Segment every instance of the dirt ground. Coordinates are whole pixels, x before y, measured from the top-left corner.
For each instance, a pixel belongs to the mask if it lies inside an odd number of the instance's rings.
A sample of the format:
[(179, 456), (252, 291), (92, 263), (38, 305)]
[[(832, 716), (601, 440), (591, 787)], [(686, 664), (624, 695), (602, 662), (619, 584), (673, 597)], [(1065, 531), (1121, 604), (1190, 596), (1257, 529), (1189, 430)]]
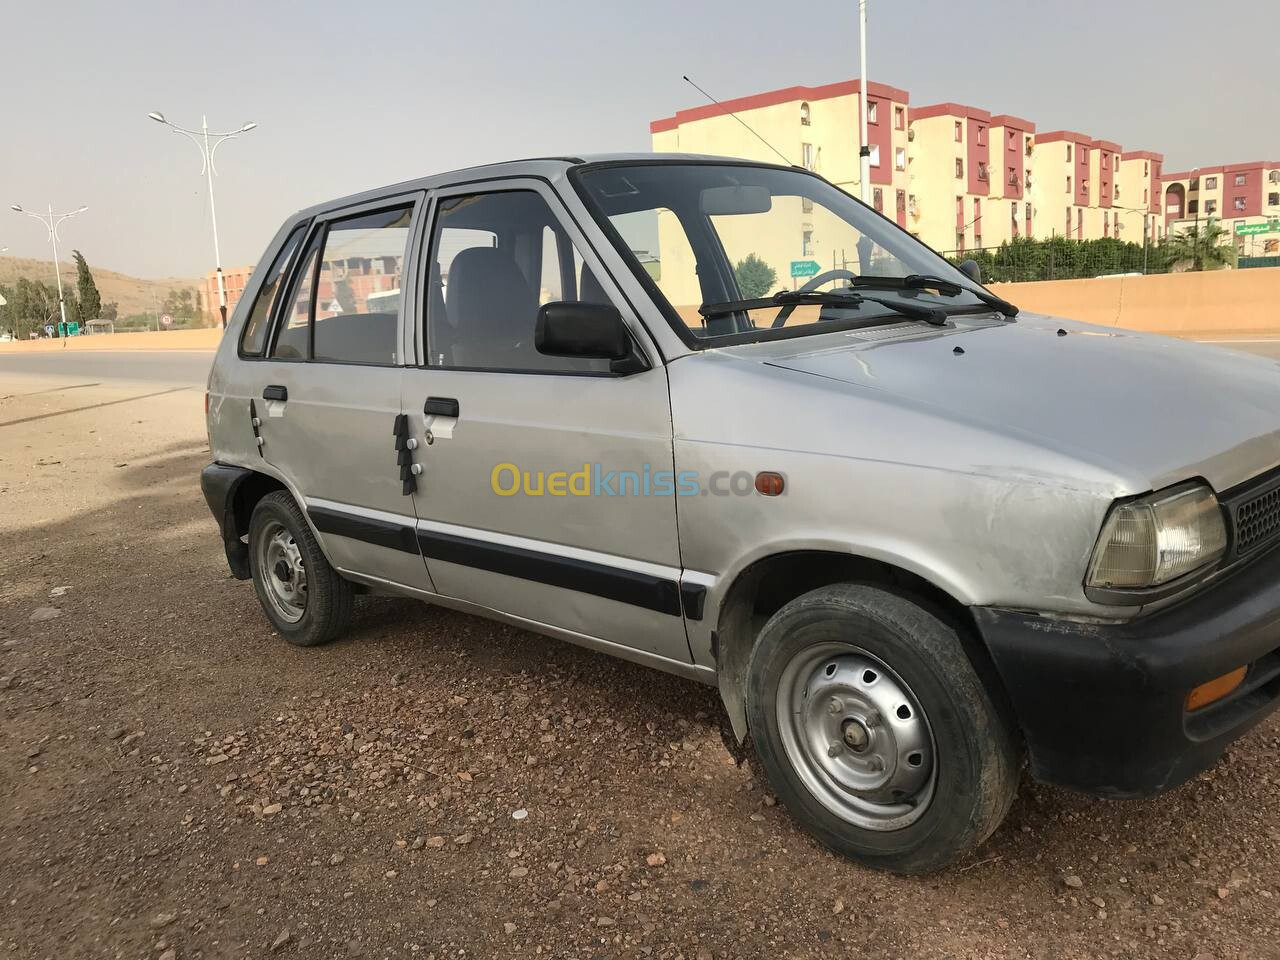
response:
[(0, 384), (0, 958), (420, 957), (893, 958), (1280, 957), (1280, 723), (1269, 719), (1194, 783), (1151, 801), (1107, 802), (1025, 782), (1006, 824), (975, 855), (939, 876), (908, 880), (865, 870), (824, 851), (795, 826), (748, 765), (736, 767), (720, 743), (715, 691), (489, 622), (403, 600), (361, 599), (353, 636), (321, 650), (293, 649), (271, 633), (250, 585), (230, 579), (197, 476), (207, 457), (200, 391), (121, 383), (66, 389), (57, 380), (11, 376)]

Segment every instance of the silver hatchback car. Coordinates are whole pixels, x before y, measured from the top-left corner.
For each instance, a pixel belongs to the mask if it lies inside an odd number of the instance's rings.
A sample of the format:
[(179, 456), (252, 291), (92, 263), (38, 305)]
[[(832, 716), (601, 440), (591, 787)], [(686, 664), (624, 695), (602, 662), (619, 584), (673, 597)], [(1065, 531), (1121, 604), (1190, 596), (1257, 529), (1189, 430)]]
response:
[(252, 579), (267, 616), (285, 639), (306, 646), (334, 639), (349, 627), (354, 593), (406, 595), (504, 621), (719, 687), (736, 747), (748, 737), (773, 788), (795, 817), (825, 844), (861, 862), (905, 873), (938, 869), (984, 841), (1013, 800), (1024, 755), (1035, 778), (1106, 795), (1139, 795), (1173, 787), (1212, 763), (1280, 697), (1280, 364), (1214, 348), (1025, 314), (984, 288), (972, 263), (957, 269), (882, 216), (806, 170), (704, 157), (644, 155), (519, 161), (436, 176), (317, 206), (289, 219), (270, 246), (229, 326), (209, 377), (208, 425), (214, 459), (201, 478), (235, 577)]

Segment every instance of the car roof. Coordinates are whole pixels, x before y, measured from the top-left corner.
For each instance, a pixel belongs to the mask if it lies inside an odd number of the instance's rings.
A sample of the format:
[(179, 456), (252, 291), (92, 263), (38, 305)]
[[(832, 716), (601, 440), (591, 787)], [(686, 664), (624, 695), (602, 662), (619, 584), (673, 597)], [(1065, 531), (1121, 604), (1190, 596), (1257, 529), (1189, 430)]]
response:
[[(386, 197), (476, 180), (487, 180), (521, 176), (532, 176), (552, 179), (573, 167), (601, 163), (638, 163), (706, 161), (745, 163), (741, 158), (699, 154), (639, 152), (631, 153), (624, 152), (527, 158), (472, 166), (379, 187), (320, 203), (299, 211), (289, 221), (293, 222), (330, 211), (373, 201)], [(760, 166), (775, 166), (764, 162)]]

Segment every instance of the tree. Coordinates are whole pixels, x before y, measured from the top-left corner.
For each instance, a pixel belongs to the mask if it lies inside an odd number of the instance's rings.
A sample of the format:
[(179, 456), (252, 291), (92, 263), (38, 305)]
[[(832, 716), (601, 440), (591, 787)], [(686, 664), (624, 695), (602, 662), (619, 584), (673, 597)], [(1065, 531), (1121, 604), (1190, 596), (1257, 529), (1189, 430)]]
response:
[(118, 304), (113, 301), (102, 305), (101, 312), (101, 319), (107, 320), (113, 322), (117, 321), (119, 312)]
[(1169, 238), (1167, 252), (1171, 262), (1193, 271), (1212, 270), (1235, 265), (1236, 255), (1233, 246), (1228, 241), (1229, 237), (1216, 218), (1210, 217), (1202, 227), (1193, 225)]
[(755, 254), (751, 253), (735, 265), (735, 275), (740, 294), (745, 299), (753, 299), (767, 296), (776, 280), (776, 271)]
[(73, 253), (77, 271), (77, 289), (79, 305), (79, 314), (82, 323), (99, 318), (101, 310), (101, 298), (95, 281), (85, 259), (79, 250), (74, 250)]
[(0, 328), (12, 331), (13, 335), (21, 339), (26, 339), (32, 331), (42, 330), (46, 324), (56, 324), (59, 319), (57, 291), (54, 286), (20, 277), (11, 287), (0, 286), (0, 293), (8, 303), (0, 309)]

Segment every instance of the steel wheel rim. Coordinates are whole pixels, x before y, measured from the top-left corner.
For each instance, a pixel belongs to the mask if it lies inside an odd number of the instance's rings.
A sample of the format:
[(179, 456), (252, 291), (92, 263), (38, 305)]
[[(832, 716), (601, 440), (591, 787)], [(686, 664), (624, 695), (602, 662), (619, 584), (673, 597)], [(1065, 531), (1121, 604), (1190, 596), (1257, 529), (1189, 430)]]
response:
[(936, 747), (926, 714), (908, 685), (883, 661), (854, 644), (830, 642), (811, 646), (799, 651), (784, 668), (778, 687), (776, 710), (782, 743), (791, 765), (809, 792), (832, 814), (857, 827), (878, 831), (900, 830), (920, 819), (932, 801), (936, 779)]
[(308, 595), (306, 571), (301, 552), (292, 534), (282, 523), (272, 520), (265, 525), (259, 539), (258, 564), (265, 593), (271, 606), (280, 617), (291, 623), (299, 622), (305, 614)]

